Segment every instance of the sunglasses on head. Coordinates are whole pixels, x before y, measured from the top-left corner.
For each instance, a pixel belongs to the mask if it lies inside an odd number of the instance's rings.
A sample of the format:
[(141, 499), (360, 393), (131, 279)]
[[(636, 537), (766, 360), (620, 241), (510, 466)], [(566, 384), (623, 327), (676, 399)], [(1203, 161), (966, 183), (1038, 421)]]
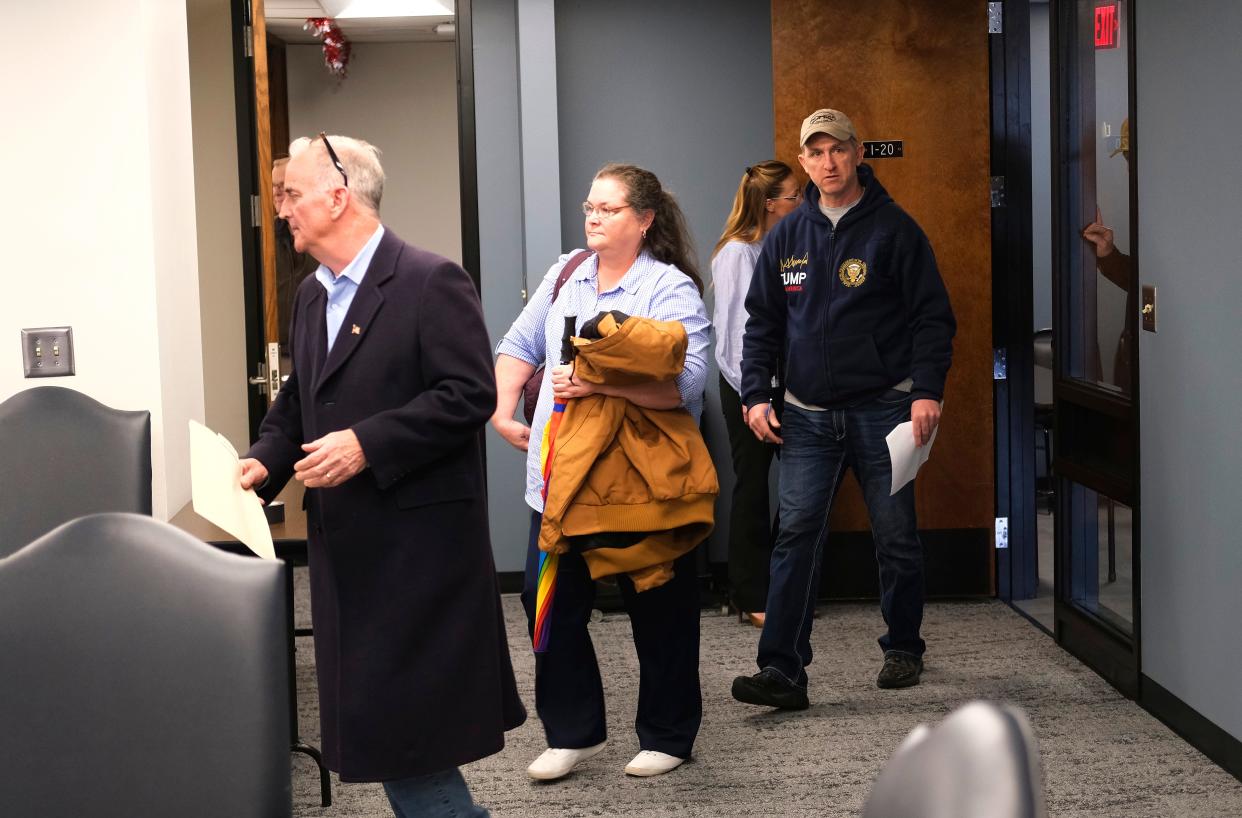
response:
[(326, 132), (321, 131), (319, 137), (323, 142), (326, 148), (330, 158), (335, 167), (342, 176), (346, 187), (348, 187), (348, 176), (338, 156), (331, 145), (327, 137)]

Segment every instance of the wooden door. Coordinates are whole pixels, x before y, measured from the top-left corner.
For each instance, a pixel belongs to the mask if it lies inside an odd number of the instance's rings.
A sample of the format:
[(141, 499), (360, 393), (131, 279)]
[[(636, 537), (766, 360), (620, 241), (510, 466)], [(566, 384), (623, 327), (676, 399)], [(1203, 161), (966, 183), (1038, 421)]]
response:
[[(874, 0), (866, 4), (834, 0), (772, 0), (775, 156), (797, 169), (798, 137), (802, 119), (822, 106), (841, 110), (852, 118), (862, 140), (902, 140), (902, 157), (867, 159), (884, 187), (927, 233), (949, 292), (958, 324), (941, 428), (932, 456), (918, 478), (916, 493), (920, 529), (928, 554), (929, 592), (987, 594), (994, 593), (992, 535), (995, 517), (993, 411), (988, 13), (984, 0)], [(840, 561), (853, 542), (861, 554), (870, 546), (868, 518), (856, 483), (850, 477), (839, 496), (834, 513), (824, 582), (831, 592), (834, 573), (850, 572)]]
[(243, 240), (248, 380), (251, 436), (255, 437), (261, 420), (281, 383), (276, 283), (276, 244), (272, 182), (272, 159), (266, 26), (264, 16), (264, 0), (233, 0), (233, 5), (238, 51), (236, 86), (238, 105), (239, 166), (242, 180)]

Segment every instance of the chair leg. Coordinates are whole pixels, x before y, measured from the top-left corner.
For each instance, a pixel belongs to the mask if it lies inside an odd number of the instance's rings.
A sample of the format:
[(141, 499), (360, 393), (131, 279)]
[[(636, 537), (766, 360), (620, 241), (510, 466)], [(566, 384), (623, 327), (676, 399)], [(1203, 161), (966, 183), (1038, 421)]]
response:
[(1049, 485), (1051, 485), (1052, 476), (1051, 469), (1050, 432), (1047, 426), (1042, 428), (1043, 440), (1043, 446), (1045, 470), (1045, 478)]
[(1116, 544), (1115, 521), (1115, 503), (1110, 498), (1107, 502), (1107, 546), (1108, 580), (1110, 583), (1116, 581)]
[(323, 764), (321, 752), (313, 746), (298, 741), (292, 745), (292, 751), (305, 754), (315, 761), (319, 769), (321, 788), (321, 802), (323, 807), (328, 807), (332, 804), (331, 781), (329, 771)]
[(1042, 436), (1044, 469), (1044, 488), (1037, 491), (1037, 496), (1047, 499), (1051, 511), (1055, 494), (1052, 472), (1052, 462), (1050, 432), (1048, 426), (1040, 426), (1039, 430)]
[(318, 749), (302, 741), (298, 727), (296, 676), (296, 644), (295, 637), (300, 629), (294, 628), (294, 566), (292, 561), (285, 560), (286, 610), (288, 627), (287, 642), (289, 693), (289, 708), (291, 751), (305, 754), (312, 758), (318, 766), (320, 775), (322, 806), (327, 807), (332, 803), (330, 775), (322, 760), (322, 755)]

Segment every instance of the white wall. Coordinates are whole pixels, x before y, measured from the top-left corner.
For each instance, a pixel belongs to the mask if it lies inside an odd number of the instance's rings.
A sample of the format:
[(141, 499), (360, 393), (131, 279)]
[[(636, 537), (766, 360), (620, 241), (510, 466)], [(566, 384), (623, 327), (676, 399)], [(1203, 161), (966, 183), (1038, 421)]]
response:
[(320, 45), (291, 45), (287, 47), (288, 98), (291, 139), (324, 131), (363, 138), (380, 148), (387, 181), (381, 207), (383, 222), (408, 242), (461, 262), (460, 183), (458, 168), (456, 59), (454, 43), (354, 43), (348, 76), (341, 81), (325, 69)]
[[(0, 305), (0, 381), (0, 400), (34, 385), (52, 384), (76, 389), (116, 408), (151, 410), (153, 439), (153, 510), (158, 518), (180, 509), (189, 498), (186, 419), (203, 415), (186, 24), (184, 4), (151, 0), (82, 0), (52, 4), (22, 4), (6, 10), (6, 23), (18, 32), (55, 32), (55, 36), (18, 37), (9, 42), (8, 66), (37, 67), (34, 81), (5, 80), (0, 103), (11, 126), (0, 130), (0, 150), (11, 159), (5, 171), (12, 195), (4, 198), (0, 219), (10, 240), (5, 296)], [(23, 379), (18, 329), (61, 324), (73, 325), (77, 376), (37, 381)]]
[(193, 149), (203, 373), (206, 425), (226, 436), (240, 453), (249, 447), (244, 290), (233, 61), (231, 0), (187, 0), (193, 138)]
[(1137, 241), (1140, 280), (1159, 287), (1158, 335), (1140, 331), (1141, 444), (1142, 672), (1236, 738), (1242, 739), (1242, 699), (1237, 690), (1242, 671), (1239, 631), (1242, 616), (1242, 532), (1237, 523), (1239, 484), (1236, 461), (1242, 442), (1236, 407), (1242, 386), (1236, 357), (1242, 348), (1242, 324), (1237, 315), (1242, 296), (1237, 247), (1238, 191), (1242, 189), (1242, 163), (1237, 162), (1237, 135), (1242, 129), (1237, 88), (1242, 66), (1235, 33), (1242, 29), (1242, 6), (1230, 0), (1214, 0), (1192, 4), (1143, 4), (1136, 18), (1137, 98), (1135, 156), (1138, 162), (1139, 229)]

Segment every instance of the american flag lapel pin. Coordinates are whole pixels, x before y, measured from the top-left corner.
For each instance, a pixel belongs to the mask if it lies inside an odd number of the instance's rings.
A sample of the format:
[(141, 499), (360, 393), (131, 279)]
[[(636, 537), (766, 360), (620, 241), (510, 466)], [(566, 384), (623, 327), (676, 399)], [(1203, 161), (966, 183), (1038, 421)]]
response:
[(361, 329), (359, 325), (353, 324), (351, 328), (351, 333), (355, 335), (361, 335)]

